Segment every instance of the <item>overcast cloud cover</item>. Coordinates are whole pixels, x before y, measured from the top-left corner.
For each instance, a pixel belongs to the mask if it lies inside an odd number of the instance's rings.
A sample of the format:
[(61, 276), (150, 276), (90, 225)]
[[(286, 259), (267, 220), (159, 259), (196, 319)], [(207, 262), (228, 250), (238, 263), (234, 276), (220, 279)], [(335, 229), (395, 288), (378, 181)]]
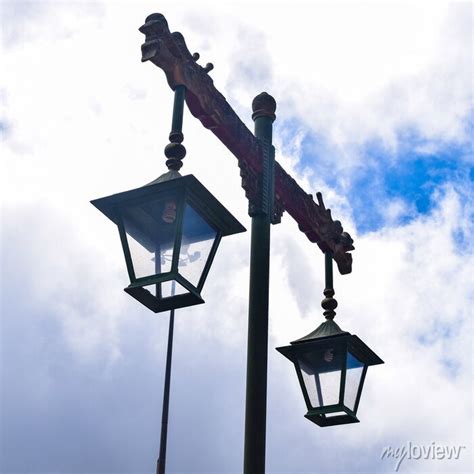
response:
[[(380, 459), (384, 446), (401, 447), (407, 444), (463, 446), (459, 460), (404, 460), (400, 472), (472, 472), (472, 412), (473, 194), (472, 190), (473, 58), (472, 3), (299, 3), (85, 2), (1, 2), (2, 56), (0, 79), (1, 187), (1, 353), (0, 472), (153, 473), (158, 447), (168, 315), (154, 315), (122, 291), (128, 282), (116, 228), (88, 203), (92, 199), (143, 185), (165, 171), (163, 151), (171, 122), (172, 94), (160, 69), (140, 62), (143, 37), (137, 30), (149, 13), (160, 12), (167, 17), (171, 30), (183, 32), (190, 50), (201, 53), (201, 63), (214, 62), (213, 82), (251, 129), (251, 99), (265, 89), (278, 103), (274, 138), (278, 160), (311, 193), (322, 190), (326, 204), (355, 239), (353, 274), (335, 278), (339, 325), (362, 338), (386, 363), (369, 370), (359, 410), (360, 424), (321, 429), (304, 418), (305, 407), (292, 366), (273, 349), (309, 332), (322, 321), (323, 256), (315, 245), (308, 242), (288, 215), (272, 231), (267, 452), (267, 473), (360, 472), (394, 472), (395, 459)], [(204, 289), (206, 304), (177, 312), (176, 318), (167, 466), (170, 473), (241, 473), (243, 445), (249, 246), (250, 232), (224, 239)], [(247, 228), (251, 228), (235, 157), (187, 112), (183, 125), (188, 154), (182, 171), (195, 174)]]

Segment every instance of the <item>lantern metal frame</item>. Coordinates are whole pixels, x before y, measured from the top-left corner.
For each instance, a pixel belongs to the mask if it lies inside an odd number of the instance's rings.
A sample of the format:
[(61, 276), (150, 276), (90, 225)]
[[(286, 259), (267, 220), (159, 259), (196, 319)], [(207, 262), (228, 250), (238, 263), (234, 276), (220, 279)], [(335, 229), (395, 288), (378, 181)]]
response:
[[(322, 427), (343, 424), (360, 422), (356, 415), (362, 392), (368, 366), (384, 363), (360, 338), (342, 330), (331, 320), (332, 326), (337, 326), (338, 332), (333, 335), (313, 338), (311, 334), (304, 338), (294, 341), (288, 346), (276, 348), (283, 355), (293, 362), (308, 411), (305, 417), (311, 421)], [(341, 360), (340, 367), (341, 374), (339, 392), (338, 403), (316, 407), (312, 405), (303, 377), (299, 361), (300, 357), (307, 353), (319, 352), (330, 348), (335, 348), (344, 351), (344, 356)], [(346, 406), (344, 397), (346, 386), (347, 360), (349, 352), (363, 364), (363, 368), (358, 387), (353, 409)], [(329, 414), (343, 411), (344, 415), (326, 416)], [(329, 321), (322, 325), (327, 325)]]
[[(123, 251), (130, 280), (130, 285), (123, 290), (129, 294), (155, 313), (205, 303), (200, 294), (203, 287), (222, 237), (246, 231), (240, 222), (192, 175), (182, 176), (176, 171), (171, 171), (151, 183), (142, 187), (91, 201), (90, 202), (118, 226)], [(143, 277), (136, 277), (135, 273), (134, 264), (124, 223), (124, 209), (131, 206), (138, 206), (145, 203), (165, 199), (168, 195), (179, 202), (177, 206), (176, 225), (173, 248), (171, 270)], [(193, 284), (179, 272), (178, 262), (183, 233), (183, 223), (184, 211), (187, 204), (217, 233), (197, 284)], [(169, 281), (174, 281), (183, 287), (188, 293), (162, 297), (159, 291), (155, 297), (146, 287), (152, 285), (158, 285)]]

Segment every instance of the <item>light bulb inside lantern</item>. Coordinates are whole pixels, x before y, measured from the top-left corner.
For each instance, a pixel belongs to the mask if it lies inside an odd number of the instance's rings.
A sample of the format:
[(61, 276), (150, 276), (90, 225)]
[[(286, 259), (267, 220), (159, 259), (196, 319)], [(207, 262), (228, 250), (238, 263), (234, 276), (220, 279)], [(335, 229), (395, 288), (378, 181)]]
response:
[(329, 349), (325, 351), (324, 356), (324, 360), (327, 362), (332, 362), (332, 361), (334, 357), (334, 352), (333, 354), (334, 349)]
[(169, 224), (174, 222), (176, 220), (177, 208), (176, 202), (172, 200), (165, 202), (165, 204), (164, 209), (162, 215), (162, 219), (164, 222)]

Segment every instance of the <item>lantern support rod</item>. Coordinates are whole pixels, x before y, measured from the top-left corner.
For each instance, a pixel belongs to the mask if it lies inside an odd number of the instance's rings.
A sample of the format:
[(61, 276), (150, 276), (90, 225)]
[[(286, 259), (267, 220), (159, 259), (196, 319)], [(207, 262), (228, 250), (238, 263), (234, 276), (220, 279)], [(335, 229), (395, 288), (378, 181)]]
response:
[(332, 253), (330, 252), (326, 252), (325, 255), (325, 288), (328, 289), (333, 289), (333, 272), (332, 257)]
[(323, 314), (327, 320), (333, 320), (336, 314), (335, 309), (338, 305), (337, 301), (334, 297), (335, 293), (333, 285), (333, 253), (329, 251), (325, 253), (325, 288), (323, 292), (325, 298), (322, 300), (321, 305), (324, 310)]
[[(165, 375), (163, 398), (161, 426), (160, 441), (159, 456), (157, 461), (156, 474), (165, 474), (168, 424), (170, 388), (172, 356), (173, 344), (174, 322), (174, 315), (175, 311), (173, 308), (170, 312), (168, 339)], [(174, 296), (175, 292), (175, 281), (172, 280), (171, 296)]]
[(186, 90), (184, 85), (180, 85), (175, 88), (173, 110), (172, 123), (172, 127), (170, 135), (170, 141), (175, 136), (182, 139), (184, 138), (182, 132), (183, 117), (184, 107), (185, 94)]
[(178, 171), (182, 166), (182, 160), (186, 154), (186, 150), (182, 142), (184, 138), (182, 131), (184, 105), (186, 94), (186, 87), (183, 85), (176, 85), (174, 92), (174, 97), (172, 121), (171, 131), (169, 135), (170, 143), (165, 148), (164, 153), (167, 158), (166, 165), (170, 171)]
[(252, 105), (253, 113), (252, 117), (255, 123), (255, 135), (260, 141), (264, 149), (262, 168), (259, 181), (259, 195), (254, 202), (250, 202), (249, 211), (252, 218), (250, 269), (247, 360), (246, 397), (244, 453), (244, 474), (264, 474), (265, 468), (267, 381), (268, 333), (270, 238), (271, 218), (274, 199), (274, 171), (275, 163), (272, 143), (272, 124), (275, 118), (276, 102), (270, 95), (263, 93), (254, 99)]

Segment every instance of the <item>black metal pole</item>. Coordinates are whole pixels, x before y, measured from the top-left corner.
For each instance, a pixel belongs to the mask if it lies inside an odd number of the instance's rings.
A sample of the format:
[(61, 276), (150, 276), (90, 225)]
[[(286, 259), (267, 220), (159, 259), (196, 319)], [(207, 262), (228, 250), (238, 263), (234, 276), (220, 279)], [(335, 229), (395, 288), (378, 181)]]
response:
[(270, 231), (274, 194), (274, 156), (272, 143), (272, 124), (275, 118), (276, 102), (270, 95), (263, 93), (254, 99), (252, 105), (253, 113), (252, 117), (255, 123), (255, 134), (262, 142), (264, 146), (264, 161), (262, 165), (262, 170), (259, 195), (256, 202), (250, 202), (250, 213), (252, 219), (250, 267), (249, 312), (247, 358), (246, 403), (244, 453), (244, 474), (263, 474), (265, 469), (266, 413), (267, 385), (268, 325), (270, 247)]
[[(165, 376), (163, 398), (162, 417), (161, 424), (160, 445), (159, 456), (157, 462), (156, 474), (165, 474), (167, 440), (168, 420), (169, 406), (170, 384), (173, 343), (174, 321), (174, 308), (170, 312), (168, 340), (166, 362)], [(173, 297), (175, 290), (175, 283), (173, 280), (172, 285), (172, 290), (171, 294)]]

